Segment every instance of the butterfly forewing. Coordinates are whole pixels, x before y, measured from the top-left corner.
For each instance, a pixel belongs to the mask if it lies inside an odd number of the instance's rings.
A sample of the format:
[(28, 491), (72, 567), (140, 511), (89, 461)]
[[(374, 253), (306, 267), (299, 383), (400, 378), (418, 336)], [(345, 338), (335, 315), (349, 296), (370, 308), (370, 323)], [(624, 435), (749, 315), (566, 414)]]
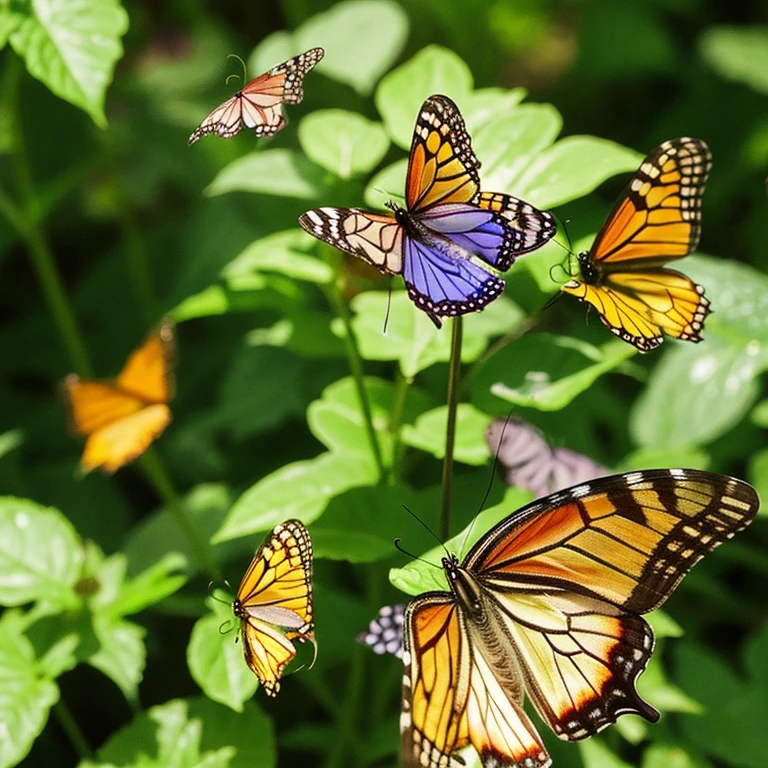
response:
[(148, 403), (166, 403), (174, 396), (174, 383), (173, 370), (175, 362), (174, 328), (172, 321), (165, 319), (158, 329), (149, 336), (145, 343), (131, 354), (116, 381), (118, 388), (124, 392), (138, 397)]
[(281, 678), (285, 665), (295, 657), (296, 650), (291, 640), (314, 641), (312, 591), (312, 547), (308, 531), (298, 520), (290, 520), (275, 527), (254, 557), (240, 585), (233, 607), (234, 613), (241, 622), (242, 638), (246, 663), (258, 677), (266, 692), (273, 697), (279, 691)]

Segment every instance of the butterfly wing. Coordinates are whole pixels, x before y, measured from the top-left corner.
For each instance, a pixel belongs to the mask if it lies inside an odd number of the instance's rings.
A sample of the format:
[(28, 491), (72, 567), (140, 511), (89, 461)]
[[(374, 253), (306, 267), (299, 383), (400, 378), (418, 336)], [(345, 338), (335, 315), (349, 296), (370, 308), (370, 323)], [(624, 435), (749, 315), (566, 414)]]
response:
[(461, 617), (459, 609), (450, 593), (433, 592), (416, 598), (408, 606), (405, 613), (403, 701), (401, 720), (402, 753), (405, 767), (442, 768), (452, 765), (451, 755), (471, 742), (480, 754), (484, 766), (528, 766), (532, 768), (545, 768), (551, 762), (542, 743), (531, 722), (521, 707), (523, 686), (518, 669), (508, 663), (504, 668), (506, 675), (500, 676), (498, 666), (493, 667), (479, 649), (482, 639), (472, 635), (472, 625)]
[(517, 649), (528, 692), (541, 715), (562, 739), (579, 739), (602, 729), (623, 713), (634, 712), (654, 721), (658, 714), (635, 692), (635, 680), (645, 667), (652, 650), (653, 634), (640, 615), (659, 607), (698, 560), (751, 522), (760, 503), (752, 486), (732, 478), (695, 470), (653, 470), (603, 478), (563, 491), (524, 507), (495, 527), (474, 546), (463, 565), (482, 584)]
[(233, 96), (211, 112), (191, 135), (188, 141), (190, 145), (209, 133), (214, 133), (224, 138), (229, 138), (237, 134), (244, 127), (253, 128), (257, 137), (272, 136), (286, 124), (282, 109), (282, 103), (297, 104), (303, 100), (303, 78), (324, 56), (323, 48), (314, 48), (275, 67), (266, 73), (252, 80)]
[(174, 327), (172, 322), (166, 318), (142, 345), (131, 354), (116, 380), (117, 387), (125, 393), (139, 398), (147, 403), (167, 403), (174, 395), (174, 382), (173, 371), (175, 354), (174, 343)]
[(245, 659), (247, 664), (258, 677), (266, 692), (272, 696), (277, 695), (284, 666), (295, 657), (296, 650), (291, 641), (296, 640), (314, 642), (312, 592), (312, 545), (307, 529), (298, 520), (290, 520), (275, 527), (254, 557), (239, 587), (233, 609), (241, 624)]
[(654, 150), (645, 160), (599, 233), (589, 253), (580, 256), (581, 280), (573, 279), (562, 286), (562, 290), (592, 304), (597, 310), (603, 323), (614, 333), (642, 351), (653, 349), (662, 342), (664, 333), (683, 340), (701, 341), (699, 332), (710, 309), (703, 288), (678, 272), (660, 268), (668, 262), (688, 255), (698, 244), (701, 225), (701, 199), (711, 163), (711, 155), (706, 144), (698, 139), (682, 138), (666, 142)]

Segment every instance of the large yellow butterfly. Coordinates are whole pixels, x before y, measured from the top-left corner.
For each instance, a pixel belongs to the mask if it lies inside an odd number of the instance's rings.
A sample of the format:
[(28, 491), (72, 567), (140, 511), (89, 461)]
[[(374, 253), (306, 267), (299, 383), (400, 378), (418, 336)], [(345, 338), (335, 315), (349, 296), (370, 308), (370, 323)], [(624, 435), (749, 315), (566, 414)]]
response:
[(298, 520), (289, 520), (276, 526), (256, 553), (239, 587), (232, 609), (241, 624), (241, 634), (245, 660), (250, 669), (254, 672), (268, 695), (275, 696), (280, 688), (280, 681), (284, 668), (296, 656), (296, 649), (292, 641), (309, 641), (316, 645), (313, 630), (312, 577), (312, 544), (307, 529)]
[(635, 713), (655, 722), (660, 714), (637, 694), (634, 681), (646, 666), (655, 644), (651, 627), (640, 615), (660, 607), (695, 563), (750, 522), (758, 510), (759, 499), (752, 486), (730, 477), (696, 470), (675, 469), (634, 472), (595, 480), (535, 501), (503, 520), (475, 544), (461, 564), (455, 556), (442, 558), (451, 592), (429, 592), (410, 601), (405, 613), (403, 701), (401, 723), (404, 764), (409, 768), (448, 768), (456, 751), (472, 743), (487, 768), (545, 768), (552, 761), (522, 706), (526, 694), (544, 721), (564, 740), (578, 740), (598, 732), (624, 714)]
[(139, 348), (132, 353), (119, 375), (113, 380), (97, 380), (83, 379), (72, 373), (64, 380), (64, 393), (69, 406), (71, 427), (76, 434), (88, 436), (80, 466), (85, 473), (97, 468), (111, 473), (140, 456), (168, 425), (172, 417), (167, 404), (173, 395), (174, 328), (170, 320), (164, 320)]
[(684, 257), (696, 248), (700, 237), (701, 199), (711, 164), (711, 154), (705, 142), (695, 138), (680, 138), (665, 142), (648, 155), (598, 234), (590, 251), (579, 255), (580, 279), (573, 278), (560, 289), (594, 305), (601, 320), (613, 333), (643, 351), (654, 349), (662, 343), (664, 333), (679, 339), (696, 342), (702, 340), (699, 334), (710, 307), (703, 288), (681, 273), (663, 267), (670, 261)]

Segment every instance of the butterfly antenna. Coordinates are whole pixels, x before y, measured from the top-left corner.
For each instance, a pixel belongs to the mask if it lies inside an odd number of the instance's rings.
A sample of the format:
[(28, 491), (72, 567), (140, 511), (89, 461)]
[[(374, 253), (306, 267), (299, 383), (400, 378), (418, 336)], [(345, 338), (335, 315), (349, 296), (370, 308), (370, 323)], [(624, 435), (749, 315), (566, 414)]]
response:
[(421, 561), (429, 565), (434, 567), (439, 568), (440, 566), (414, 554), (406, 550), (400, 545), (401, 539), (399, 537), (394, 539), (394, 545), (397, 550), (409, 557), (415, 560)]
[(219, 627), (219, 632), (221, 636), (228, 634), (232, 629), (232, 621), (228, 619), (222, 623)]
[[(208, 585), (208, 596), (217, 601), (230, 606), (230, 602), (216, 596), (213, 590), (214, 586), (214, 582), (212, 580)], [(232, 591), (232, 588), (229, 582), (225, 580), (224, 583), (229, 590)]]
[[(239, 55), (232, 53), (228, 54), (228, 58), (235, 58), (239, 60), (242, 66), (243, 70), (242, 81), (246, 83), (247, 71), (246, 65), (244, 61)], [(229, 84), (229, 80), (233, 77), (239, 78), (241, 76), (235, 73), (228, 75), (225, 81), (226, 84)]]
[(433, 537), (443, 548), (446, 552), (447, 555), (451, 555), (445, 547), (443, 542), (425, 522), (418, 516), (406, 505), (402, 504), (401, 506)]
[(487, 501), (492, 489), (499, 463), (499, 455), (501, 446), (503, 442), (506, 429), (512, 418), (511, 411), (507, 416), (504, 422), (498, 444), (494, 454), (494, 458), (488, 484), (478, 509), (469, 526), (465, 535), (461, 550), (459, 551), (464, 552), (472, 529), (477, 518), (482, 511)]

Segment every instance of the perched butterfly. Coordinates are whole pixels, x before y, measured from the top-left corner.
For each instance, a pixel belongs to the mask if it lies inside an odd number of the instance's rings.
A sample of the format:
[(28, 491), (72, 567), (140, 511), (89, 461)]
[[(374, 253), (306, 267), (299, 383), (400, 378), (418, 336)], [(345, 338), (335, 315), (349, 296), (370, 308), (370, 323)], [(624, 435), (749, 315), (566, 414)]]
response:
[(98, 380), (82, 379), (74, 373), (66, 377), (63, 388), (69, 406), (71, 427), (76, 434), (88, 436), (80, 466), (85, 473), (98, 468), (111, 473), (140, 456), (164, 430), (171, 420), (171, 413), (167, 404), (173, 396), (174, 382), (172, 369), (174, 360), (173, 325), (169, 320), (164, 320), (139, 348), (132, 353), (119, 375), (113, 380)]
[(257, 137), (271, 136), (285, 126), (285, 119), (282, 113), (282, 103), (297, 104), (303, 100), (303, 77), (324, 57), (324, 50), (318, 47), (301, 54), (276, 66), (264, 74), (252, 80), (230, 98), (211, 112), (191, 135), (188, 142), (190, 146), (206, 134), (214, 133), (224, 138), (230, 138), (239, 133), (243, 127), (253, 128)]
[(556, 228), (554, 217), (520, 200), (500, 193), (480, 192), (477, 160), (462, 118), (455, 104), (447, 96), (435, 95), (425, 101), (418, 116), (410, 150), (405, 195), (406, 209), (389, 202), (393, 216), (356, 209), (324, 207), (311, 210), (300, 216), (299, 223), (310, 234), (342, 250), (356, 255), (385, 273), (402, 274), (410, 299), (440, 327), (442, 316), (456, 316), (481, 309), (502, 293), (505, 284), (493, 270), (507, 271), (517, 256), (542, 246), (554, 235)]
[(390, 606), (383, 606), (380, 610), (378, 616), (369, 623), (368, 631), (360, 633), (356, 638), (358, 642), (367, 645), (377, 654), (392, 654), (401, 659), (403, 652), (403, 620), (405, 604), (397, 604)]
[(540, 431), (534, 426), (515, 419), (496, 419), (488, 428), (485, 435), (486, 441), (502, 466), (506, 468), (505, 482), (509, 485), (530, 490), (539, 497), (574, 484), (610, 474), (609, 470), (586, 457), (566, 448), (551, 448)]
[(280, 688), (280, 681), (284, 668), (296, 655), (296, 649), (292, 641), (311, 641), (316, 648), (313, 627), (312, 578), (312, 546), (308, 531), (302, 523), (296, 520), (289, 520), (276, 526), (256, 553), (239, 587), (232, 609), (241, 624), (241, 634), (245, 660), (250, 669), (254, 672), (268, 695), (275, 696)]
[(663, 342), (663, 333), (679, 339), (696, 342), (702, 340), (699, 334), (710, 307), (703, 288), (681, 273), (663, 267), (670, 261), (684, 257), (696, 248), (700, 237), (701, 199), (711, 164), (711, 154), (704, 141), (691, 138), (680, 138), (665, 142), (648, 155), (598, 234), (590, 251), (579, 255), (580, 279), (573, 278), (560, 289), (594, 305), (604, 325), (616, 335), (643, 351), (655, 349)]
[(499, 523), (474, 545), (461, 564), (454, 555), (442, 560), (451, 591), (432, 591), (412, 599), (405, 611), (403, 704), (401, 722), (404, 763), (407, 767), (447, 768), (455, 751), (472, 743), (486, 767), (542, 768), (552, 763), (522, 704), (526, 694), (544, 721), (564, 740), (578, 740), (596, 733), (624, 714), (635, 713), (655, 723), (660, 714), (637, 694), (634, 683), (647, 664), (655, 644), (651, 626), (640, 616), (659, 607), (698, 560), (752, 521), (760, 499), (750, 485), (732, 478), (703, 471), (675, 469), (632, 472), (595, 480), (532, 502)]

